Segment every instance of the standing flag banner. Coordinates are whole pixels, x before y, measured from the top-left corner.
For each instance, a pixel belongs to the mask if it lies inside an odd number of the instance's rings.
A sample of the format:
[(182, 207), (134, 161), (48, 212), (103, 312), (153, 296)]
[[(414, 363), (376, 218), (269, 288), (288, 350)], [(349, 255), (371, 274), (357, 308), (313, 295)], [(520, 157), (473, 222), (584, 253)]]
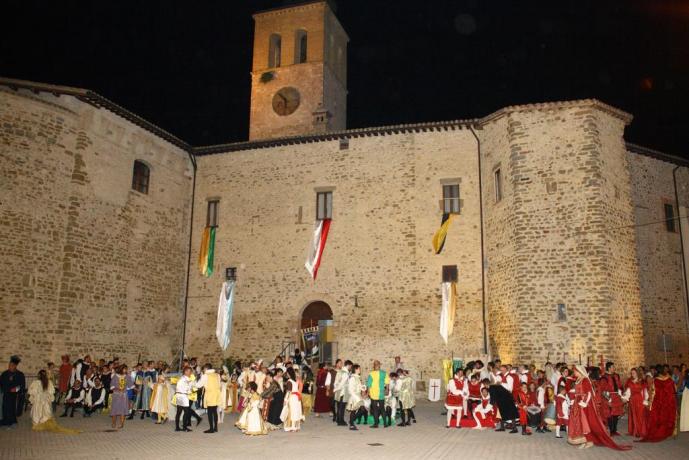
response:
[(449, 226), (455, 214), (444, 213), (442, 217), (441, 224), (440, 228), (436, 232), (433, 237), (432, 243), (435, 254), (440, 254), (443, 249), (445, 242)]
[(204, 276), (209, 277), (213, 272), (213, 265), (215, 241), (216, 227), (206, 227), (203, 233), (201, 243), (201, 247), (199, 255), (198, 266), (200, 273)]
[(221, 349), (226, 350), (230, 343), (232, 327), (232, 320), (234, 296), (235, 281), (229, 280), (223, 283), (219, 299), (218, 308), (216, 328), (216, 336)]
[(432, 402), (436, 402), (440, 400), (441, 388), (441, 379), (429, 379), (428, 392), (428, 400)]
[(314, 233), (307, 260), (306, 261), (305, 266), (314, 280), (316, 279), (323, 252), (326, 242), (331, 222), (331, 219), (317, 220), (314, 227)]
[(443, 282), (441, 286), (442, 300), (442, 305), (440, 319), (440, 333), (446, 345), (448, 342), (448, 337), (452, 334), (456, 311), (457, 295), (457, 287), (455, 282)]

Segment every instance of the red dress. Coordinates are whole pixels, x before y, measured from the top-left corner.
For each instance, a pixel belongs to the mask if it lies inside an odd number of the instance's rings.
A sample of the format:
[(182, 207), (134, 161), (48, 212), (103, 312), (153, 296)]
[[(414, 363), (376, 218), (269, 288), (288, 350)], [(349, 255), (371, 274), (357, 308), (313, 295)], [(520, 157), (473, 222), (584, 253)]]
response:
[[(495, 416), (495, 411), (494, 407), (490, 403), (490, 398), (482, 398), (481, 402), (476, 408), (474, 413), (474, 417), (478, 422), (481, 427), (494, 428), (496, 423)], [(475, 422), (473, 426), (476, 426)]]
[(628, 420), (628, 434), (637, 437), (645, 437), (647, 430), (644, 401), (645, 397), (644, 393), (646, 386), (644, 382), (642, 381), (635, 382), (630, 379), (626, 382), (625, 386), (630, 392), (630, 396), (628, 404), (629, 419)]
[(673, 380), (669, 377), (663, 378), (654, 378), (654, 395), (650, 405), (650, 410), (647, 429), (647, 434), (639, 441), (644, 442), (656, 442), (661, 441), (672, 435), (674, 431), (676, 419), (676, 411), (675, 388)]
[(315, 413), (327, 413), (331, 411), (331, 398), (329, 398), (327, 392), (327, 388), (325, 384), (328, 373), (327, 369), (320, 369), (317, 374), (316, 379), (316, 392), (314, 405), (314, 409), (313, 409)]
[[(568, 430), (568, 437), (571, 443), (580, 445), (583, 437), (586, 442), (591, 442), (596, 445), (603, 446), (618, 450), (627, 450), (631, 448), (630, 446), (616, 444), (610, 436), (607, 430), (606, 425), (602, 420), (595, 402), (595, 393), (592, 385), (589, 379), (584, 378), (574, 384), (574, 404), (570, 407)], [(581, 407), (579, 403), (584, 403), (587, 407)]]
[(622, 416), (624, 413), (624, 403), (619, 392), (622, 388), (619, 375), (615, 373), (616, 374), (603, 374), (600, 379), (600, 390), (609, 392), (609, 416)]

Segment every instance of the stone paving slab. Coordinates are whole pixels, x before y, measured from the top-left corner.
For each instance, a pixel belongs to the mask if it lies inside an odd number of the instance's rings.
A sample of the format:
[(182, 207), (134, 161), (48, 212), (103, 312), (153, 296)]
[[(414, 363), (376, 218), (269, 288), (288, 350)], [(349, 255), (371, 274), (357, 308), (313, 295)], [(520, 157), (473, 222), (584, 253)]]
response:
[[(203, 434), (208, 425), (205, 419), (192, 433), (174, 433), (174, 424), (156, 425), (149, 419), (128, 421), (122, 431), (110, 432), (110, 418), (104, 415), (84, 418), (76, 414), (74, 418), (58, 418), (59, 423), (65, 426), (85, 430), (82, 434), (74, 436), (50, 433), (31, 432), (29, 417), (23, 416), (19, 428), (8, 431), (0, 428), (0, 459), (126, 459), (141, 458), (166, 459), (247, 458), (259, 455), (263, 458), (300, 459), (308, 458), (347, 459), (485, 459), (502, 458), (540, 460), (593, 459), (689, 459), (689, 433), (682, 433), (675, 439), (656, 444), (634, 443), (634, 449), (625, 453), (597, 447), (583, 450), (568, 446), (565, 439), (555, 439), (554, 433), (525, 436), (518, 434), (498, 433), (491, 430), (449, 429), (444, 428), (445, 417), (441, 415), (441, 404), (421, 402), (415, 411), (418, 423), (409, 427), (397, 427), (373, 429), (362, 425), (357, 433), (333, 425), (330, 418), (310, 416), (299, 433), (273, 432), (266, 436), (252, 437), (243, 435), (233, 425), (237, 415), (227, 415), (217, 434)], [(631, 438), (623, 437), (621, 442), (632, 442)]]

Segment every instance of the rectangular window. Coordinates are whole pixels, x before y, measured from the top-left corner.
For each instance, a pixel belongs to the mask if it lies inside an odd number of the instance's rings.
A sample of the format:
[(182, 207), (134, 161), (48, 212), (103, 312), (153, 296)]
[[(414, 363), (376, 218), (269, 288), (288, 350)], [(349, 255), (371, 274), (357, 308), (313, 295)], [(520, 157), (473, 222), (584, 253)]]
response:
[(494, 171), (494, 181), (495, 197), (495, 201), (497, 202), (501, 201), (503, 196), (502, 187), (502, 182), (501, 171), (499, 168)]
[(442, 267), (442, 278), (443, 282), (457, 282), (458, 278), (458, 269), (456, 265), (447, 265)]
[(207, 210), (207, 216), (206, 227), (218, 227), (218, 218), (219, 200), (209, 200)]
[(443, 185), (443, 213), (449, 213), (458, 214), (460, 211), (459, 184), (451, 184), (449, 185)]
[(666, 228), (668, 232), (676, 232), (675, 214), (674, 209), (674, 205), (666, 203), (664, 205), (664, 209), (666, 224)]
[(317, 220), (332, 219), (333, 192), (329, 191), (327, 192), (317, 192), (317, 213), (316, 211)]

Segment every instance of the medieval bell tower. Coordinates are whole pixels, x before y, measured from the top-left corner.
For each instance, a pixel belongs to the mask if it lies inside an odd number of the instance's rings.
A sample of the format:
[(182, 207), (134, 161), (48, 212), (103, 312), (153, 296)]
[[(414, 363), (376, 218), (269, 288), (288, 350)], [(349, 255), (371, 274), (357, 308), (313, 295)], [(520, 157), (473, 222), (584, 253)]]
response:
[(257, 13), (253, 17), (255, 22), (249, 140), (256, 140), (317, 133), (346, 129), (346, 61), (348, 37), (326, 1), (317, 1)]

